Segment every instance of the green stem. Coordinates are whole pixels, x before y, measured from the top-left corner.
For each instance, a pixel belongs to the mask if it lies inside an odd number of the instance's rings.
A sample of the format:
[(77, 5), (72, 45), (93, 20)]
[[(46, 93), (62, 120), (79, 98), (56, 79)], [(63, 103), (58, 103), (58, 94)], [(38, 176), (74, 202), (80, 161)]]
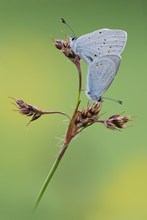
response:
[(71, 117), (65, 113), (64, 112), (56, 111), (45, 111), (41, 110), (41, 113), (45, 115), (46, 114), (60, 114), (66, 116), (70, 121), (71, 119)]
[(76, 107), (79, 105), (81, 95), (82, 85), (82, 75), (80, 63), (78, 60), (75, 64), (77, 68), (79, 76), (79, 84), (78, 95)]
[(40, 201), (41, 200), (44, 193), (49, 183), (57, 168), (66, 150), (68, 146), (68, 144), (64, 144), (61, 149), (58, 155), (58, 156), (55, 161), (45, 181), (43, 184), (41, 189), (38, 195), (34, 208), (34, 210), (36, 209)]
[(74, 122), (75, 116), (77, 112), (80, 102), (81, 91), (82, 85), (82, 75), (81, 70), (80, 63), (78, 60), (75, 64), (77, 68), (79, 76), (79, 87), (77, 101), (75, 110), (73, 114), (72, 118), (71, 118), (66, 114), (62, 112), (54, 112), (42, 111), (43, 114), (54, 114), (56, 113), (61, 114), (67, 116), (70, 120), (70, 121), (66, 134), (65, 140), (63, 145), (49, 173), (44, 183), (43, 184), (41, 189), (39, 193), (35, 204), (34, 209), (35, 210), (39, 204), (46, 189), (59, 164), (70, 142), (73, 137), (74, 137), (73, 132)]

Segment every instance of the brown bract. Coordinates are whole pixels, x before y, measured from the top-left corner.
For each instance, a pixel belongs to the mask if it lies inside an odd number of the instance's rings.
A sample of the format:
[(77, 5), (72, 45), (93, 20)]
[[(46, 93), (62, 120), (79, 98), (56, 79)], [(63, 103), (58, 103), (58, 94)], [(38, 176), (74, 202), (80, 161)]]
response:
[(123, 128), (124, 128), (128, 127), (126, 125), (127, 122), (131, 120), (132, 119), (128, 116), (119, 116), (122, 114), (117, 114), (115, 115), (114, 115), (108, 118), (108, 119), (104, 121), (105, 126), (110, 129), (115, 130), (119, 130)]
[(58, 49), (67, 57), (74, 63), (78, 60), (80, 60), (80, 57), (74, 53), (71, 49), (69, 42), (69, 40), (67, 37), (65, 41), (63, 40), (54, 40), (54, 44), (57, 49)]
[(75, 118), (75, 125), (77, 129), (77, 131), (81, 129), (82, 128), (84, 128), (91, 125), (96, 122), (97, 122), (97, 121), (99, 117), (99, 113), (101, 109), (101, 104), (100, 102), (96, 102), (94, 103), (93, 103), (86, 108), (85, 107), (82, 111), (78, 110), (76, 115)]
[(28, 124), (33, 121), (39, 118), (43, 113), (41, 110), (34, 106), (30, 104), (25, 103), (23, 100), (19, 99), (14, 99), (19, 112), (23, 115), (29, 116), (33, 116), (32, 117)]

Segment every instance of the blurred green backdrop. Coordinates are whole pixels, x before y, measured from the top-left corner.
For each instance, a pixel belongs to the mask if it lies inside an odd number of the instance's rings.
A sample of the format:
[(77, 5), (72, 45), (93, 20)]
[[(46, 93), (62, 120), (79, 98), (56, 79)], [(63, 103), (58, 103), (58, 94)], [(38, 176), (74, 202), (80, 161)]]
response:
[[(0, 179), (0, 220), (26, 219), (77, 220), (147, 220), (147, 147), (146, 116), (147, 102), (146, 93), (147, 75), (146, 66), (147, 58), (146, 54), (147, 48), (147, 2), (142, 0), (138, 1), (120, 0), (103, 1), (99, 0), (83, 1), (57, 0), (0, 0), (0, 68), (1, 84), (0, 88), (1, 100), (1, 116)], [(50, 35), (58, 39), (64, 39), (63, 30), (70, 36), (70, 30), (59, 21), (63, 16), (73, 28), (77, 36), (105, 27), (126, 30), (128, 34), (128, 42), (122, 55), (123, 60), (118, 74), (105, 96), (123, 100), (122, 107), (110, 101), (105, 101), (102, 112), (107, 112), (106, 116), (125, 111), (127, 115), (138, 116), (131, 122), (133, 126), (120, 132), (113, 132), (100, 125), (94, 125), (81, 134), (77, 139), (72, 142), (48, 188), (36, 212), (32, 214), (32, 210), (36, 197), (45, 178), (57, 155), (64, 136), (67, 123), (62, 116), (51, 116), (43, 117), (27, 127), (28, 119), (11, 110), (15, 108), (11, 103), (9, 96), (22, 99), (41, 108), (51, 110), (60, 110), (72, 114), (73, 109), (76, 101), (78, 82), (76, 69), (70, 61), (54, 48)], [(83, 88), (85, 88), (87, 66), (82, 62), (83, 76)], [(87, 105), (87, 99), (83, 91), (82, 98), (82, 106)]]

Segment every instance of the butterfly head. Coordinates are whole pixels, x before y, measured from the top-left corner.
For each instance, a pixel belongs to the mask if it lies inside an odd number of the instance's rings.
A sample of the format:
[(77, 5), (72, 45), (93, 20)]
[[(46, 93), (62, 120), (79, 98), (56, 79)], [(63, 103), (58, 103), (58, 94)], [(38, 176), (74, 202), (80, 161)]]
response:
[(72, 50), (75, 51), (75, 44), (77, 40), (77, 37), (73, 36), (75, 37), (70, 37), (69, 39), (69, 43)]

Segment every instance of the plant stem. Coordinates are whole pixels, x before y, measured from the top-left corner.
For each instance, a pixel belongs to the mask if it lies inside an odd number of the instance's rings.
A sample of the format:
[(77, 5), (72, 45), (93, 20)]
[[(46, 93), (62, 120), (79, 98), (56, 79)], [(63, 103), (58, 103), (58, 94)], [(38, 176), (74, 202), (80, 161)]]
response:
[(66, 116), (70, 121), (71, 119), (71, 117), (65, 113), (64, 112), (56, 111), (42, 111), (44, 110), (40, 111), (43, 112), (41, 113), (45, 115), (46, 114), (60, 114)]
[(77, 113), (80, 102), (80, 98), (82, 85), (82, 75), (81, 70), (80, 63), (78, 60), (75, 64), (77, 68), (79, 76), (79, 87), (77, 101), (76, 105), (72, 118), (66, 114), (62, 112), (56, 111), (51, 112), (49, 111), (42, 111), (42, 114), (56, 114), (54, 113), (61, 114), (67, 116), (70, 120), (70, 121), (66, 134), (64, 143), (53, 165), (44, 183), (43, 184), (41, 189), (39, 193), (35, 204), (34, 209), (35, 210), (39, 204), (46, 189), (59, 164), (70, 142), (75, 135), (74, 133), (73, 135), (74, 122), (76, 114)]
[(80, 101), (81, 92), (82, 88), (82, 74), (81, 70), (80, 61), (77, 61), (75, 64), (77, 68), (79, 76), (79, 84), (78, 95), (77, 102), (76, 106), (78, 106)]
[(66, 150), (68, 146), (68, 144), (64, 144), (61, 149), (58, 155), (58, 156), (55, 161), (45, 181), (43, 184), (41, 189), (38, 195), (34, 208), (34, 210), (36, 209), (40, 201), (41, 200), (44, 193), (49, 183), (57, 168)]

